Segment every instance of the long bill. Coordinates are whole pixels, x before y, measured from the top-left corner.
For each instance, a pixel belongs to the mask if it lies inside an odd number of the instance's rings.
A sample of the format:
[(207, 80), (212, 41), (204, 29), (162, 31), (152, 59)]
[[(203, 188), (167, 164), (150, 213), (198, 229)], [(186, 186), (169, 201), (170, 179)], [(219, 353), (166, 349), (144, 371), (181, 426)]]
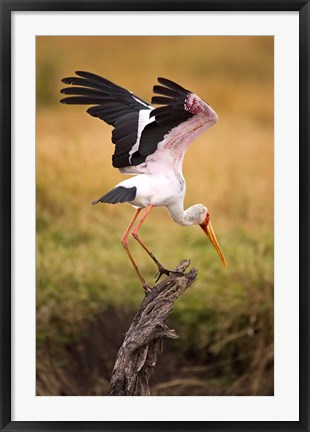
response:
[(226, 261), (224, 256), (222, 252), (220, 247), (210, 220), (205, 220), (203, 224), (200, 225), (200, 226), (209, 238), (211, 242), (215, 248), (225, 268), (226, 266)]

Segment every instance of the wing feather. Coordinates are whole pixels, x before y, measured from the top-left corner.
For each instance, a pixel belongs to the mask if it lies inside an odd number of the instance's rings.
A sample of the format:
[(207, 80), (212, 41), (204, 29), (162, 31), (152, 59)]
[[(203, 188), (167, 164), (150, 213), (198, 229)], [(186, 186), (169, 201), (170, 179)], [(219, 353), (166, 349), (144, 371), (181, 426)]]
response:
[(67, 95), (60, 102), (67, 104), (79, 104), (92, 105), (86, 110), (89, 114), (100, 119), (113, 126), (112, 141), (115, 145), (115, 149), (112, 159), (112, 164), (123, 172), (130, 171), (130, 166), (135, 167), (133, 172), (139, 174), (139, 165), (144, 163), (148, 157), (157, 152), (161, 143), (165, 142), (171, 145), (171, 141), (180, 135), (189, 133), (190, 127), (185, 127), (176, 133), (174, 130), (197, 114), (197, 106), (191, 105), (192, 101), (201, 100), (188, 90), (171, 80), (159, 76), (158, 83), (153, 88), (154, 95), (151, 102), (160, 106), (155, 109), (150, 105), (129, 91), (98, 75), (83, 71), (76, 71), (77, 76), (64, 78), (62, 82), (70, 86), (61, 90), (62, 94)]
[(164, 105), (164, 106), (154, 109), (151, 114), (152, 118), (154, 116), (157, 123), (162, 126), (171, 123), (187, 121), (189, 118), (193, 116), (191, 112), (186, 111), (184, 107), (188, 96), (191, 92), (178, 84), (166, 78), (158, 77), (158, 82), (163, 85), (155, 85), (153, 88), (153, 92), (165, 96), (153, 96), (152, 103), (157, 104)]
[(90, 115), (98, 118), (115, 127), (112, 136), (112, 141), (115, 145), (115, 150), (112, 159), (113, 166), (119, 168), (130, 166), (130, 151), (136, 143), (138, 136), (139, 114), (141, 110), (147, 110), (151, 111), (152, 107), (147, 103), (129, 91), (98, 75), (83, 71), (76, 71), (76, 77), (63, 78), (62, 82), (73, 86), (61, 89), (61, 94), (68, 95), (59, 102), (66, 104), (79, 104), (92, 105), (86, 110)]

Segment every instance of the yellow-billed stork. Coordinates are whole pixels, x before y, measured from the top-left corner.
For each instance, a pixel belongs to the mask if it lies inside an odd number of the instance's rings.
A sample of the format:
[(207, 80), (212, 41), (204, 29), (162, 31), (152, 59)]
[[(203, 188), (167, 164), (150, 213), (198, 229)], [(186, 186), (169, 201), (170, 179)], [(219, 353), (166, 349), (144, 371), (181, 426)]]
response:
[[(217, 122), (218, 116), (211, 106), (192, 92), (165, 78), (158, 78), (159, 85), (153, 86), (154, 95), (151, 102), (163, 106), (155, 108), (129, 91), (100, 76), (87, 72), (78, 71), (74, 77), (63, 78), (62, 82), (73, 86), (63, 88), (60, 92), (68, 96), (60, 101), (66, 104), (82, 104), (91, 105), (87, 112), (113, 126), (112, 142), (116, 145), (111, 164), (122, 173), (135, 176), (121, 182), (113, 189), (92, 203), (120, 203), (127, 202), (137, 209), (121, 240), (124, 247), (140, 279), (144, 289), (149, 290), (149, 286), (142, 275), (128, 247), (128, 237), (131, 231), (133, 236), (151, 257), (158, 267), (158, 276), (156, 282), (162, 275), (171, 273), (155, 257), (139, 236), (138, 231), (153, 207), (165, 206), (174, 221), (182, 226), (199, 225), (211, 240), (222, 262), (226, 267), (226, 262), (212, 227), (208, 208), (201, 204), (195, 204), (184, 211), (185, 182), (182, 172), (182, 165), (186, 149), (193, 140)], [(146, 209), (140, 220), (135, 224), (142, 209)]]

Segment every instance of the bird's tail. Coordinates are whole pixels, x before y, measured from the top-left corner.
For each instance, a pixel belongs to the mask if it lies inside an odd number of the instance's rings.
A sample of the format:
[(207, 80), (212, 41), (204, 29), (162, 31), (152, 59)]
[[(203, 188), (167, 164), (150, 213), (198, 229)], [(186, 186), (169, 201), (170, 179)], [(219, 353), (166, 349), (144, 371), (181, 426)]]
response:
[(104, 195), (100, 198), (92, 202), (93, 206), (100, 202), (113, 204), (133, 201), (134, 200), (136, 196), (137, 188), (135, 187), (127, 188), (122, 186), (118, 186), (113, 189)]

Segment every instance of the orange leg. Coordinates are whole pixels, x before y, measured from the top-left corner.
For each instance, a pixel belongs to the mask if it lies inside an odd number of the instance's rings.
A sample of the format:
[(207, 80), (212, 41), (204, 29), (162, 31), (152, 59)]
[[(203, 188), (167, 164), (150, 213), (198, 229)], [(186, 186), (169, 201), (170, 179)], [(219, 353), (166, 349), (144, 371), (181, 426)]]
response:
[(132, 263), (134, 268), (136, 271), (144, 289), (144, 290), (149, 291), (150, 289), (149, 285), (147, 284), (140, 271), (129, 249), (128, 244), (128, 238), (130, 231), (136, 220), (141, 210), (142, 209), (137, 209), (133, 217), (121, 240), (121, 242), (125, 249), (128, 255), (128, 256)]
[(149, 255), (152, 259), (158, 266), (161, 265), (154, 255), (153, 254), (148, 248), (145, 243), (141, 240), (138, 234), (138, 231), (144, 221), (152, 209), (153, 207), (152, 205), (148, 205), (142, 217), (134, 229), (132, 233), (133, 236), (140, 244)]
[(156, 264), (158, 268), (158, 272), (155, 277), (157, 276), (156, 282), (158, 281), (163, 274), (169, 275), (171, 273), (178, 273), (180, 272), (175, 272), (168, 270), (162, 266), (162, 265), (141, 239), (138, 234), (138, 231), (144, 221), (152, 209), (153, 207), (152, 205), (148, 205), (142, 217), (132, 232), (133, 237), (138, 241), (143, 248), (148, 254)]

